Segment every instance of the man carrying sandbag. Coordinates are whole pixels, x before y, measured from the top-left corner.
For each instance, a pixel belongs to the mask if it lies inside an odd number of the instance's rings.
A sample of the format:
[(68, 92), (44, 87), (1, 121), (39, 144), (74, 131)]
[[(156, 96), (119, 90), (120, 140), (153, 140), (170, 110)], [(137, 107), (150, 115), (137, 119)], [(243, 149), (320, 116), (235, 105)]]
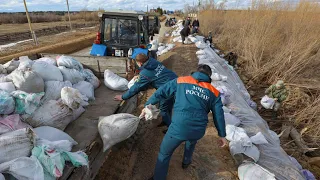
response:
[[(171, 80), (177, 78), (177, 76), (175, 73), (168, 69), (158, 61), (150, 57), (143, 53), (141, 53), (136, 56), (136, 61), (140, 71), (138, 79), (134, 84), (127, 92), (122, 95), (116, 95), (114, 99), (119, 101), (128, 99), (139, 93), (141, 91), (147, 90), (148, 87), (151, 86), (156, 89), (157, 89), (164, 85)], [(162, 119), (162, 123), (158, 127), (164, 126), (165, 125), (169, 127), (171, 123), (171, 113), (173, 105), (174, 99), (173, 98), (163, 99), (160, 102), (159, 100)]]
[(278, 80), (276, 84), (272, 85), (267, 89), (266, 88), (265, 94), (270, 98), (274, 99), (275, 103), (273, 107), (273, 115), (272, 119), (276, 119), (277, 117), (277, 113), (281, 106), (282, 102), (286, 100), (288, 95), (288, 92), (285, 86), (283, 81), (282, 80)]
[[(227, 146), (227, 142), (225, 138), (226, 134), (223, 106), (221, 100), (219, 91), (212, 86), (210, 77), (212, 73), (211, 68), (207, 65), (199, 65), (197, 71), (190, 76), (180, 77), (169, 82), (157, 90), (149, 99), (146, 103), (146, 105), (152, 104), (153, 105), (163, 100), (175, 97), (175, 102), (173, 110), (172, 122), (161, 144), (155, 169), (154, 176), (150, 179), (161, 180), (166, 179), (170, 160), (175, 149), (183, 142), (185, 142), (185, 148), (182, 166), (183, 169), (187, 168), (191, 163), (191, 158), (197, 142), (200, 139), (204, 136), (208, 120), (208, 113), (212, 110), (214, 117), (214, 123), (220, 137), (221, 147)], [(143, 110), (140, 116), (144, 116), (146, 110)]]

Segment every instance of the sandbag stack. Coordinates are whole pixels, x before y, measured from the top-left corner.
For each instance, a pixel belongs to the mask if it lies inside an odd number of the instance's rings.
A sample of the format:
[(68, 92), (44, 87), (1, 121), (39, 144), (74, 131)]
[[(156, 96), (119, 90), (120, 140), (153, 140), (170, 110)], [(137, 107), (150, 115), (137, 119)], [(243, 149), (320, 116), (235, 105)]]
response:
[[(66, 135), (61, 136), (62, 132), (67, 126), (71, 122), (75, 120), (86, 110), (83, 108), (89, 105), (88, 100), (94, 100), (94, 89), (100, 85), (99, 79), (89, 70), (83, 68), (82, 64), (73, 58), (68, 56), (59, 56), (57, 60), (50, 58), (44, 57), (34, 61), (25, 56), (0, 66), (0, 154), (6, 154), (0, 157), (0, 178), (4, 174), (11, 175), (18, 179), (55, 179), (62, 176), (65, 161), (70, 161), (77, 167), (81, 165), (88, 166), (88, 160), (86, 155), (82, 151), (71, 153), (72, 146), (77, 143)], [(53, 138), (46, 139), (44, 133), (52, 133), (53, 137), (63, 137), (59, 139)], [(55, 157), (59, 157), (59, 161), (47, 155), (53, 152)], [(45, 127), (46, 131), (41, 130), (37, 130)], [(60, 169), (51, 169), (56, 166)], [(38, 137), (37, 132), (42, 136)]]

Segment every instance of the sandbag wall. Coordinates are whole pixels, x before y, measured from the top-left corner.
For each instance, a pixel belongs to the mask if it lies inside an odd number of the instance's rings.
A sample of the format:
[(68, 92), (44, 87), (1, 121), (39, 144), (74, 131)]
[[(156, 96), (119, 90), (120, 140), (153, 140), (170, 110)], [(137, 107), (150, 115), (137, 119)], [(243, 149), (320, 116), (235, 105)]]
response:
[[(206, 64), (210, 66), (213, 72), (212, 79), (212, 85), (218, 89), (221, 93), (222, 99), (227, 98), (227, 101), (224, 102), (224, 107), (226, 122), (227, 138), (230, 142), (230, 151), (233, 157), (237, 160), (238, 155), (248, 157), (249, 161), (244, 161), (240, 160), (241, 165), (240, 165), (238, 174), (240, 179), (254, 179), (258, 177), (266, 179), (305, 179), (305, 178), (298, 168), (293, 164), (290, 158), (283, 150), (280, 145), (280, 141), (276, 133), (270, 130), (267, 124), (256, 111), (257, 106), (251, 99), (243, 83), (236, 72), (233, 67), (228, 65), (224, 59), (218, 56), (208, 43), (199, 40), (195, 45), (200, 49), (197, 53), (199, 64)], [(257, 170), (252, 171), (253, 167)]]

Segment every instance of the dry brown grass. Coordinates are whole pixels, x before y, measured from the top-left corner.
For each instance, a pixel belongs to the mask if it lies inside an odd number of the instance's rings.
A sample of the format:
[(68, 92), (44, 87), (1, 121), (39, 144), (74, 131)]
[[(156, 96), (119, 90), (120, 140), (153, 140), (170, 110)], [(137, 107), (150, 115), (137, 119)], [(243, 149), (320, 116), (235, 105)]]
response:
[[(97, 21), (99, 20), (98, 16), (98, 12), (94, 11), (95, 12), (89, 11), (81, 11), (76, 13), (72, 13), (71, 12), (70, 17), (72, 21), (76, 20), (93, 21)], [(68, 16), (66, 13), (65, 16), (62, 18), (66, 21), (68, 21)]]
[[(19, 24), (28, 23), (25, 13), (10, 13), (6, 14), (0, 14), (0, 24)], [(36, 14), (30, 13), (30, 18), (33, 23), (48, 22), (62, 21), (62, 16), (57, 15), (52, 13), (48, 13)]]
[[(231, 50), (237, 52), (240, 57), (241, 66), (247, 71), (250, 79), (257, 83), (272, 83), (279, 79), (283, 79), (286, 83), (299, 84), (308, 87), (318, 85), (320, 81), (320, 75), (319, 71), (320, 65), (320, 5), (306, 2), (302, 2), (296, 7), (281, 3), (267, 3), (264, 1), (260, 1), (251, 7), (251, 10), (211, 10), (203, 11), (200, 16), (201, 31), (205, 33), (212, 31), (214, 35), (214, 39), (218, 46), (224, 50)], [(296, 112), (290, 115), (295, 116), (297, 126), (305, 126), (304, 133), (315, 137), (320, 137), (320, 103), (319, 89), (309, 92), (306, 87), (293, 90), (290, 94), (290, 97), (286, 103), (284, 108), (295, 108)]]

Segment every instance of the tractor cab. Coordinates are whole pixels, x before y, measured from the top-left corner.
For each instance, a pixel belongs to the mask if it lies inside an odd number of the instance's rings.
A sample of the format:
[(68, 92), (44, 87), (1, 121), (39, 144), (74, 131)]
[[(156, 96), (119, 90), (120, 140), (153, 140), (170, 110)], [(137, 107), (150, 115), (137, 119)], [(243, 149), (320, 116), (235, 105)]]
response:
[[(101, 53), (98, 55), (103, 56), (129, 57), (134, 49), (141, 47), (146, 48), (149, 43), (149, 35), (153, 35), (149, 30), (149, 18), (144, 12), (140, 11), (110, 11), (99, 14), (100, 20), (100, 31), (97, 35), (97, 38), (93, 46), (92, 51), (101, 49), (105, 49), (105, 52), (101, 55)], [(96, 55), (93, 52), (92, 55)]]

